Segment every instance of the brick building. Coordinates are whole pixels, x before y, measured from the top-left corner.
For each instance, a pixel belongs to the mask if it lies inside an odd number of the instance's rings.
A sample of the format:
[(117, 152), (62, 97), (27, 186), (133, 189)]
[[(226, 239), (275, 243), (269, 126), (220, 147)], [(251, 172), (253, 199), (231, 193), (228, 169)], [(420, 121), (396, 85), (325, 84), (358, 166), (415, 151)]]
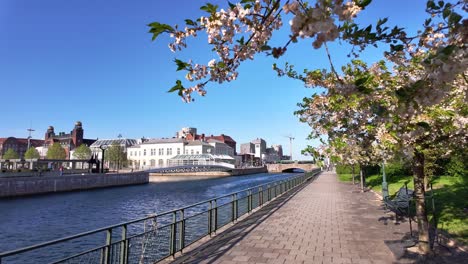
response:
[(70, 152), (81, 145), (81, 144), (85, 144), (89, 146), (97, 140), (91, 139), (84, 139), (84, 130), (80, 121), (77, 121), (72, 131), (68, 135), (64, 132), (60, 132), (56, 135), (53, 126), (49, 126), (45, 134), (44, 147), (46, 149), (51, 146), (55, 143), (59, 143), (65, 150), (67, 154), (67, 158), (70, 159)]
[[(24, 158), (24, 155), (28, 148), (28, 138), (21, 138), (9, 137), (7, 138), (0, 138), (0, 157), (4, 157), (3, 156), (8, 149), (12, 149), (17, 153), (18, 153), (20, 158)], [(44, 140), (36, 139), (29, 139), (30, 148), (31, 147), (38, 147), (43, 146), (44, 142)]]

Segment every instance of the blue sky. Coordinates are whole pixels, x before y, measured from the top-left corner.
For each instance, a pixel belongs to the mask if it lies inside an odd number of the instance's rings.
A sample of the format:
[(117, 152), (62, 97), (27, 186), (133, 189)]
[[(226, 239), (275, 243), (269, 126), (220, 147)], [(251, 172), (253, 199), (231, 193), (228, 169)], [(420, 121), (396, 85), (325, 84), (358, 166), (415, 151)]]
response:
[[(137, 1), (51, 0), (0, 0), (0, 107), (3, 113), (0, 125), (0, 137), (27, 137), (27, 128), (32, 124), (34, 138), (42, 138), (48, 126), (53, 125), (57, 131), (69, 132), (77, 120), (83, 121), (86, 138), (113, 138), (120, 134), (127, 138), (150, 137), (170, 137), (183, 126), (197, 127), (200, 134), (229, 134), (240, 144), (259, 137), (265, 138), (268, 145), (282, 143), (285, 153), (289, 153), (289, 140), (284, 136), (292, 135), (296, 138), (293, 144), (293, 155), (297, 159), (301, 150), (308, 144), (317, 144), (305, 140), (309, 132), (307, 125), (301, 124), (293, 114), (302, 98), (311, 95), (314, 91), (303, 87), (301, 83), (285, 78), (278, 78), (270, 68), (275, 61), (281, 65), (286, 59), (301, 67), (311, 68), (328, 67), (324, 50), (314, 51), (308, 41), (292, 46), (287, 56), (279, 61), (261, 56), (254, 61), (241, 66), (238, 81), (221, 85), (209, 85), (207, 97), (195, 97), (195, 103), (185, 104), (177, 95), (166, 92), (180, 76), (173, 62), (174, 57), (183, 59), (194, 58), (205, 64), (212, 58), (204, 39), (189, 42), (190, 48), (179, 55), (171, 52), (167, 49), (168, 37), (152, 42), (146, 24), (155, 21), (171, 24), (182, 23), (185, 18), (197, 18), (204, 13), (198, 9), (205, 1), (174, 0), (168, 1), (141, 0)], [(390, 17), (390, 22), (412, 29), (421, 24), (425, 1), (396, 1), (374, 0), (375, 5), (362, 13), (361, 21), (367, 23), (381, 17)], [(348, 47), (335, 44), (331, 46), (334, 61), (338, 66), (346, 61)], [(362, 59), (373, 61), (380, 58), (378, 49), (366, 52)], [(272, 42), (279, 45), (285, 42), (285, 38), (279, 37)], [(213, 1), (223, 5), (227, 1)]]

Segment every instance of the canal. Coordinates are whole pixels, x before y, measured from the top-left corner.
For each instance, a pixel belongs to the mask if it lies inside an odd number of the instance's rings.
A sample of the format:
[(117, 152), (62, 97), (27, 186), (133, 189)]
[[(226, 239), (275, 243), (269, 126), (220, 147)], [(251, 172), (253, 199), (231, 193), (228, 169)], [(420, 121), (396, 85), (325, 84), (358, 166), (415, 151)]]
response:
[(258, 185), (287, 178), (295, 175), (290, 173), (276, 174), (261, 173), (260, 174), (182, 182), (153, 183), (142, 185), (91, 190), (87, 191), (42, 195), (9, 199), (0, 199), (0, 252), (16, 249), (78, 233), (146, 216), (147, 214), (159, 213), (248, 188)]

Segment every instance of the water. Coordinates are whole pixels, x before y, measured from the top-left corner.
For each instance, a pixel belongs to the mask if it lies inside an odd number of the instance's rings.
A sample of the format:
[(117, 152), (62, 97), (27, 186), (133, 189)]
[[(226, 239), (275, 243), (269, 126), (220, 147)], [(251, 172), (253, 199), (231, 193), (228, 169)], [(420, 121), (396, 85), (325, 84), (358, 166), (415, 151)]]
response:
[(292, 174), (264, 174), (251, 175), (193, 181), (165, 183), (153, 183), (142, 185), (54, 194), (0, 200), (0, 252), (16, 249), (78, 233), (127, 221), (155, 213), (159, 213), (174, 209), (258, 185), (291, 177)]

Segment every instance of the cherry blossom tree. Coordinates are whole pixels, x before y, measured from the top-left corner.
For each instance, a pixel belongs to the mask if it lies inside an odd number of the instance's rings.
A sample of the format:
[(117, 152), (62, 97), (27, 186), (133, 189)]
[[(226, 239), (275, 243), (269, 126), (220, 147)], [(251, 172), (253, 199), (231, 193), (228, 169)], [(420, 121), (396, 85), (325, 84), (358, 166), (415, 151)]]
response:
[[(273, 63), (273, 69), (278, 75), (300, 80), (306, 87), (319, 88), (313, 96), (302, 101), (296, 114), (311, 127), (311, 139), (326, 136), (331, 152), (349, 163), (370, 164), (391, 158), (397, 148), (413, 160), (416, 209), (419, 234), (418, 247), (422, 253), (429, 253), (429, 226), (425, 209), (424, 169), (425, 149), (444, 148), (449, 152), (458, 148), (466, 149), (468, 112), (467, 103), (467, 68), (468, 62), (466, 46), (468, 34), (468, 20), (463, 18), (467, 10), (466, 1), (440, 1), (428, 0), (426, 5), (427, 19), (421, 22), (422, 27), (415, 35), (411, 35), (402, 28), (386, 26), (388, 19), (377, 19), (372, 25), (358, 25), (352, 20), (370, 4), (371, 0), (318, 0), (314, 1), (244, 0), (236, 4), (228, 3), (224, 10), (213, 4), (206, 4), (200, 8), (208, 14), (195, 20), (187, 19), (183, 28), (155, 22), (149, 25), (154, 40), (162, 33), (168, 33), (173, 39), (168, 48), (175, 52), (187, 48), (187, 38), (206, 37), (214, 52), (215, 58), (210, 58), (206, 64), (175, 59), (178, 71), (185, 71), (185, 81), (178, 80), (169, 92), (177, 92), (185, 102), (193, 101), (192, 93), (205, 95), (208, 84), (234, 81), (239, 74), (238, 69), (242, 62), (254, 59), (256, 55), (263, 54), (277, 58), (286, 55), (292, 43), (308, 39), (312, 44), (311, 49), (323, 50), (329, 58), (329, 69), (302, 70), (299, 74), (290, 62), (281, 67)], [(350, 62), (340, 68), (334, 65), (327, 43), (338, 41), (351, 45)], [(268, 46), (272, 36), (287, 23), (282, 23), (285, 19), (289, 20), (290, 33), (283, 45), (276, 47)], [(379, 61), (365, 62), (358, 57), (369, 46), (378, 46), (385, 51)], [(185, 82), (194, 83), (186, 87)]]

